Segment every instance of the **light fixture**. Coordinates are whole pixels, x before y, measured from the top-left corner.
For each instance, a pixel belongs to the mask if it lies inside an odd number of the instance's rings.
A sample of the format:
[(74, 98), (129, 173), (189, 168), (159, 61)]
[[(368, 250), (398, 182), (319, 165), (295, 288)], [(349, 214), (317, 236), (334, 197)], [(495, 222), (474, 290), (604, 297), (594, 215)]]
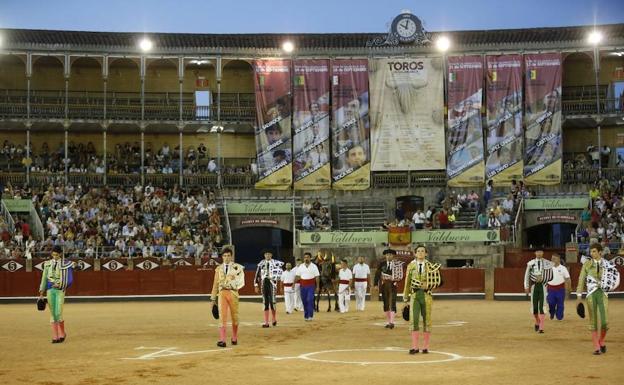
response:
[(283, 43), (282, 48), (286, 53), (291, 53), (294, 49), (294, 45), (291, 41), (287, 41)]
[(436, 47), (439, 51), (444, 52), (445, 52), (449, 49), (450, 45), (450, 40), (445, 36), (441, 36), (437, 39), (436, 40)]
[(599, 44), (602, 41), (603, 35), (598, 31), (595, 30), (591, 32), (588, 37), (588, 40), (590, 44), (595, 45)]
[(139, 47), (140, 47), (142, 51), (146, 52), (151, 50), (153, 46), (153, 44), (151, 40), (146, 37), (139, 42)]
[(194, 60), (190, 60), (189, 63), (192, 64), (198, 65), (209, 64), (210, 62), (210, 60), (200, 59), (192, 59)]
[(223, 126), (217, 125), (213, 125), (210, 130), (210, 133), (218, 133), (223, 132), (224, 128)]

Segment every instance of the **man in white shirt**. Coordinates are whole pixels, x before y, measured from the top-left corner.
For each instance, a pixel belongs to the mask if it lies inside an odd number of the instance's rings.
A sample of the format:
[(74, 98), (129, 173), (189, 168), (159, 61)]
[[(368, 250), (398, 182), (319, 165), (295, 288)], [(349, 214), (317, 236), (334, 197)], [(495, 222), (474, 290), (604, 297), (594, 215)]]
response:
[(370, 280), (370, 269), (368, 265), (364, 263), (364, 257), (359, 255), (358, 259), (358, 263), (353, 267), (354, 283), (354, 288), (356, 303), (356, 310), (360, 311), (364, 311), (365, 307), (365, 300), (367, 288), (368, 284)]
[[(303, 311), (304, 309), (300, 291), (300, 285), (296, 280), (294, 285), (295, 299), (295, 305), (294, 309), (297, 311)], [(296, 264), (294, 269), (293, 270), (295, 271), (295, 275), (298, 268), (303, 262), (301, 258), (297, 258), (295, 262)]]
[(297, 268), (296, 276), (296, 280), (300, 285), (300, 291), (304, 309), (304, 320), (309, 321), (313, 320), (314, 304), (314, 299), (316, 288), (319, 287), (319, 278), (320, 274), (317, 266), (311, 262), (312, 256), (311, 252), (304, 252), (304, 263)]
[(346, 259), (341, 259), (341, 268), (338, 273), (339, 277), (338, 298), (340, 313), (344, 313), (348, 312), (350, 299), (350, 288), (352, 284), (353, 279), (353, 275), (351, 271), (348, 267)]
[(426, 218), (424, 212), (423, 214), (422, 210), (418, 209), (414, 214), (412, 218), (412, 221), (414, 224), (415, 229), (423, 229)]
[(285, 304), (286, 314), (291, 314), (295, 307), (296, 301), (294, 284), (296, 276), (296, 271), (292, 269), (291, 263), (286, 263), (285, 269), (282, 273), (281, 277), (281, 281), (283, 289)]
[(557, 320), (562, 320), (564, 315), (564, 302), (566, 295), (566, 293), (570, 291), (571, 284), (570, 275), (566, 267), (560, 264), (560, 256), (557, 254), (553, 254), (551, 260), (554, 265), (552, 269), (553, 273), (553, 278), (548, 282), (547, 287), (548, 289), (547, 300), (549, 308), (550, 319), (552, 319), (556, 316)]

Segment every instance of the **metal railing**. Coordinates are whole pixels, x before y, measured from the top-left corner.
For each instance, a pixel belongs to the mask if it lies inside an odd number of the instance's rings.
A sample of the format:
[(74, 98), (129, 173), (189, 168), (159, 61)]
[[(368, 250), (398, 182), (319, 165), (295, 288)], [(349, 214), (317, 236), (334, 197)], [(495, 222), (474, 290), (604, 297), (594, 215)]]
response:
[[(99, 120), (104, 118), (104, 102), (106, 102), (106, 118), (112, 120), (123, 120), (140, 121), (142, 106), (140, 93), (128, 92), (108, 92), (105, 101), (103, 91), (69, 91), (67, 99), (67, 118), (77, 120)], [(178, 92), (171, 92), (153, 93), (147, 92), (145, 95), (143, 107), (145, 121), (177, 121), (181, 119), (187, 121), (216, 121), (218, 107), (215, 102), (210, 106), (195, 106), (193, 93), (183, 93), (181, 100)], [(220, 117), (222, 121), (241, 122), (253, 122), (255, 118), (255, 95), (251, 93), (222, 93), (220, 100)], [(31, 119), (65, 119), (65, 90), (39, 91), (33, 90), (30, 95)], [(27, 117), (27, 90), (2, 89), (0, 93), (0, 118), (11, 119), (23, 119)], [(182, 116), (180, 116), (180, 100), (182, 104)]]
[(8, 227), (8, 230), (11, 235), (14, 234), (15, 230), (15, 223), (6, 205), (3, 200), (0, 199), (0, 216), (4, 218), (4, 220)]
[[(596, 97), (592, 98), (571, 100), (562, 100), (562, 110), (565, 115), (586, 115), (597, 114)], [(600, 98), (600, 114), (624, 114), (624, 100), (621, 98)]]

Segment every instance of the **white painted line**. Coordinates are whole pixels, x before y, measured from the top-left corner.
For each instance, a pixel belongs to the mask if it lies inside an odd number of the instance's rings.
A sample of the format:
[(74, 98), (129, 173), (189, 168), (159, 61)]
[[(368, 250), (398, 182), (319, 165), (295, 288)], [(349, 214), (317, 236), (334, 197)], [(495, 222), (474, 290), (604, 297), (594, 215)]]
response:
[(423, 364), (444, 363), (462, 360), (492, 360), (496, 357), (488, 356), (465, 357), (458, 354), (438, 351), (430, 351), (430, 355), (440, 355), (444, 357), (438, 359), (421, 361), (417, 358), (426, 357), (432, 357), (420, 354), (413, 359), (408, 361), (359, 361), (344, 359), (346, 360), (324, 359), (318, 356), (325, 354), (363, 352), (384, 352), (405, 354), (410, 350), (396, 347), (384, 347), (382, 348), (350, 349), (332, 350), (328, 350), (306, 353), (295, 356), (277, 357), (279, 356), (266, 356), (265, 358), (276, 361), (287, 360), (293, 360), (297, 359), (322, 363), (343, 364), (350, 364), (363, 366), (370, 365), (390, 365), (413, 364)]
[(205, 350), (184, 352), (178, 351), (176, 347), (146, 347), (141, 346), (134, 349), (137, 350), (157, 350), (154, 352), (145, 354), (138, 357), (126, 358), (120, 358), (126, 360), (153, 360), (158, 358), (176, 356), (205, 353), (226, 351), (232, 348), (224, 348)]

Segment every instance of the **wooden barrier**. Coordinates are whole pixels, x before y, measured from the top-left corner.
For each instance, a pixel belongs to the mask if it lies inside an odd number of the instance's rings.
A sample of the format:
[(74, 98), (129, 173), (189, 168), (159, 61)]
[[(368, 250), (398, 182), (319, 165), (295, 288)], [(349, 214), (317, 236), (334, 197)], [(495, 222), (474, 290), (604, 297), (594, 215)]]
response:
[[(133, 296), (146, 295), (209, 294), (212, 288), (214, 270), (198, 270), (196, 266), (175, 267), (161, 266), (152, 270), (143, 270), (136, 268), (138, 261), (134, 261), (135, 270), (122, 269), (114, 271), (103, 270), (95, 272), (92, 268), (87, 270), (74, 272), (74, 282), (67, 292), (68, 296)], [(483, 293), (485, 289), (485, 271), (481, 269), (443, 269), (443, 286), (435, 291), (441, 293)], [(11, 297), (36, 296), (42, 273), (35, 268), (31, 273), (22, 269), (14, 272), (0, 271), (0, 297)], [(240, 292), (241, 295), (255, 295), (253, 283), (254, 271), (246, 270), (245, 275), (245, 285)], [(399, 282), (399, 292), (403, 291), (403, 282)]]

